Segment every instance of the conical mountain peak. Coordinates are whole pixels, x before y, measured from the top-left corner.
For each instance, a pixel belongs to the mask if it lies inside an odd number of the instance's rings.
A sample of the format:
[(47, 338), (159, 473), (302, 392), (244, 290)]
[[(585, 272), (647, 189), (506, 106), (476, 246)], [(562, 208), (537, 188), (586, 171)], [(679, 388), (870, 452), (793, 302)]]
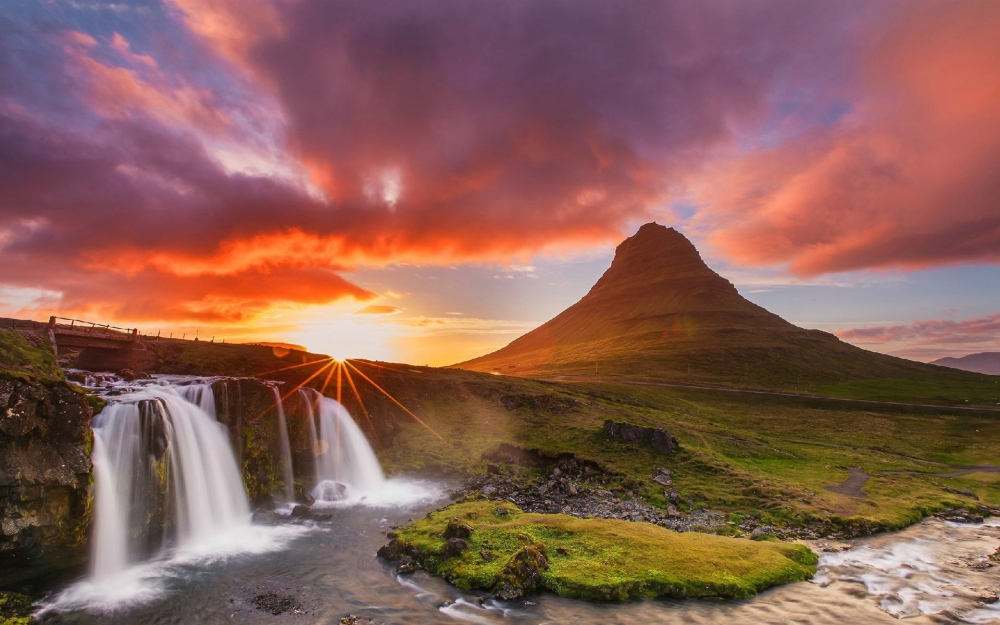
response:
[(587, 297), (599, 296), (628, 295), (628, 290), (644, 299), (663, 295), (668, 291), (677, 291), (677, 296), (693, 290), (712, 290), (730, 296), (740, 298), (734, 286), (709, 268), (704, 262), (694, 245), (682, 234), (676, 230), (654, 223), (647, 223), (617, 247), (615, 257), (610, 268), (595, 285)]

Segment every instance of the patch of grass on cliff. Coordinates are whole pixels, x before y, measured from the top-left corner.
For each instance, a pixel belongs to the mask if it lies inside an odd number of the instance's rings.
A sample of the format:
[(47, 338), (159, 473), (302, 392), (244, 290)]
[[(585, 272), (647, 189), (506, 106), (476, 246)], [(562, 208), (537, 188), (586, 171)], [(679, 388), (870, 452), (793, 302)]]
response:
[[(738, 598), (751, 596), (772, 586), (808, 579), (814, 574), (817, 556), (804, 545), (776, 542), (758, 542), (697, 533), (677, 533), (651, 524), (599, 519), (581, 519), (565, 515), (523, 513), (510, 503), (481, 501), (457, 504), (434, 513), (397, 533), (400, 544), (414, 547), (424, 555), (424, 565), (430, 572), (444, 577), (462, 589), (494, 589), (502, 568), (516, 552), (527, 545), (544, 545), (550, 567), (542, 573), (542, 588), (563, 596), (590, 600), (613, 601), (657, 597), (691, 598), (704, 597)], [(466, 522), (474, 528), (468, 540), (470, 548), (459, 556), (442, 559), (439, 555), (446, 539), (439, 537), (454, 517)]]
[(50, 344), (45, 338), (33, 335), (31, 341), (21, 333), (13, 330), (0, 329), (0, 376), (20, 379), (28, 381), (35, 380), (46, 381), (63, 379), (63, 374), (57, 363)]

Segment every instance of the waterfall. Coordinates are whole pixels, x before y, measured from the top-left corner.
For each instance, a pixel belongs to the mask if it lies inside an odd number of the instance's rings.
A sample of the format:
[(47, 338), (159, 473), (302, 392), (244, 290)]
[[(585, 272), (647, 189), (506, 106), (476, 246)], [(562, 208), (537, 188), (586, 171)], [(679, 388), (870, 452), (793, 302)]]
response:
[(294, 503), (295, 499), (294, 494), (294, 484), (293, 469), (291, 455), (291, 449), (288, 432), (286, 417), (282, 400), (280, 393), (277, 387), (272, 387), (275, 398), (277, 419), (278, 419), (278, 428), (280, 451), (280, 458), (282, 477), (285, 487), (285, 499), (286, 503)]
[(93, 555), (93, 577), (100, 580), (113, 576), (165, 544), (175, 544), (180, 547), (202, 543), (233, 529), (250, 525), (249, 504), (225, 429), (214, 419), (215, 407), (209, 384), (195, 384), (184, 387), (151, 385), (111, 403), (95, 417), (93, 424), (95, 438), (93, 454), (96, 485), (96, 515)]
[(310, 389), (302, 389), (310, 396), (310, 412), (315, 406), (315, 419), (318, 423), (318, 429), (314, 425), (311, 433), (314, 453), (316, 457), (316, 485), (312, 493), (318, 501), (334, 501), (342, 499), (359, 497), (379, 489), (386, 482), (380, 465), (369, 443), (346, 409), (338, 402)]

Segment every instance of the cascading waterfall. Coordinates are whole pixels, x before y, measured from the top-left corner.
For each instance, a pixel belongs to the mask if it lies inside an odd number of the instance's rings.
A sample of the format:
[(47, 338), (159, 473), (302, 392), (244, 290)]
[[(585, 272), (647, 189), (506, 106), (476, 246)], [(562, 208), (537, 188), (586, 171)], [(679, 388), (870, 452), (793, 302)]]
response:
[(277, 387), (272, 387), (275, 398), (276, 410), (278, 421), (278, 426), (280, 450), (280, 459), (282, 476), (285, 486), (285, 500), (287, 504), (295, 501), (294, 492), (294, 481), (290, 442), (288, 432), (286, 416), (281, 396)]
[(97, 582), (114, 576), (166, 543), (180, 547), (201, 543), (230, 530), (250, 525), (250, 508), (239, 471), (224, 428), (214, 418), (215, 406), (211, 388), (207, 383), (184, 387), (150, 385), (107, 406), (94, 420), (94, 460), (97, 498), (93, 558), (93, 575)]
[[(310, 399), (306, 403), (314, 414), (310, 415), (311, 434), (316, 463), (316, 485), (312, 493), (317, 501), (326, 502), (359, 497), (377, 490), (384, 484), (385, 478), (375, 454), (364, 435), (345, 408), (338, 402), (311, 389), (301, 389)], [(318, 420), (318, 429), (313, 423)]]

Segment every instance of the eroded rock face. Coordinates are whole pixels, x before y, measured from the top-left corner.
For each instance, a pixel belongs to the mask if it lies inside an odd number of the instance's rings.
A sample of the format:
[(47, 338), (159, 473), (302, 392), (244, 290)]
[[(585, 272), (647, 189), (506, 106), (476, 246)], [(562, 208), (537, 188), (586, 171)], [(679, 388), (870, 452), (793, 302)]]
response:
[(85, 397), (63, 382), (29, 383), (18, 380), (0, 379), (0, 586), (39, 576), (81, 563), (85, 560), (87, 531), (92, 519), (92, 467), (89, 456), (92, 442), (90, 424), (92, 411)]

